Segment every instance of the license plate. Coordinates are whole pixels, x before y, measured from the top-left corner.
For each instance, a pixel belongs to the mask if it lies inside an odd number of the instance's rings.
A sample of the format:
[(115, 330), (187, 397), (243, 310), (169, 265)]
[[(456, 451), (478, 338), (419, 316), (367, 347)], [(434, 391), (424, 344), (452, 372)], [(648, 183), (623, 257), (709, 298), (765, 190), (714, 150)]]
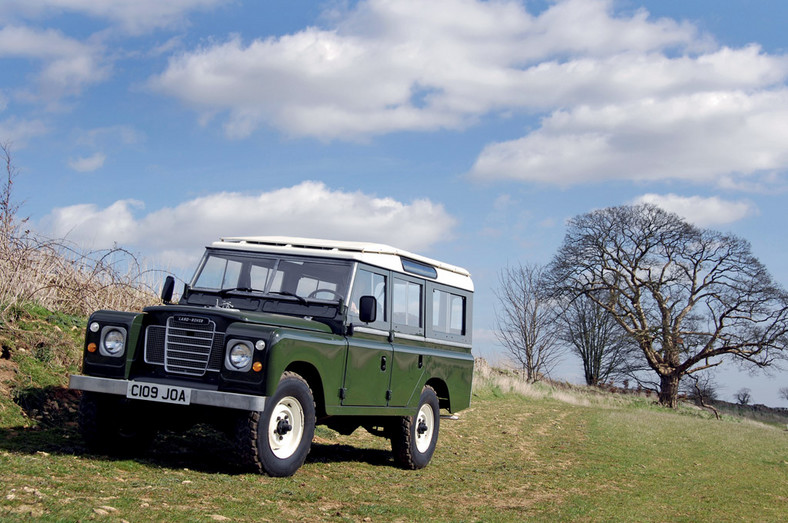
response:
[(175, 386), (146, 383), (132, 382), (128, 384), (126, 397), (132, 399), (138, 399), (166, 403), (187, 405), (190, 404), (190, 397), (191, 389)]

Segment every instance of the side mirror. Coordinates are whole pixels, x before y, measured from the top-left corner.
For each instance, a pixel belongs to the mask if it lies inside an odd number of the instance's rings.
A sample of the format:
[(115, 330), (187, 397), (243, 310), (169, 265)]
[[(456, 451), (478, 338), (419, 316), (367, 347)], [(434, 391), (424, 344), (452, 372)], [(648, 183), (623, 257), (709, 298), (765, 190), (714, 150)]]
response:
[(376, 321), (377, 305), (377, 299), (373, 296), (361, 296), (359, 304), (359, 320), (364, 323), (371, 323)]
[(169, 304), (171, 302), (173, 294), (175, 282), (174, 277), (170, 275), (165, 278), (162, 288), (161, 293), (161, 299), (165, 304)]

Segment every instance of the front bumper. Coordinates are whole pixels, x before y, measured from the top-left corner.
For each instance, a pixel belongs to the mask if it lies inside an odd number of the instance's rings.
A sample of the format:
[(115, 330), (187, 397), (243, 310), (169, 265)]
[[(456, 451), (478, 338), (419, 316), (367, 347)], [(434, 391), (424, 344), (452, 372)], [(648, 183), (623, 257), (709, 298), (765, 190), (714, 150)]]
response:
[[(265, 405), (266, 397), (194, 388), (190, 388), (190, 404), (196, 404), (224, 408), (254, 411), (262, 411)], [(126, 396), (129, 384), (133, 382), (136, 383), (155, 384), (155, 381), (114, 379), (80, 375), (70, 375), (69, 388), (79, 390)], [(188, 388), (179, 384), (177, 385), (182, 388)]]

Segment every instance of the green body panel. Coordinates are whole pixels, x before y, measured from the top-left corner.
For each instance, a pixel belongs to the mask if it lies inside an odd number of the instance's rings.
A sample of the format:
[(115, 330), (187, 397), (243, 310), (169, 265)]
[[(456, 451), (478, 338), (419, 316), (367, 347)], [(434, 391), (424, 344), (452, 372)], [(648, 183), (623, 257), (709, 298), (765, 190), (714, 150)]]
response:
[[(285, 370), (309, 366), (320, 381), (312, 386), (319, 386), (327, 415), (375, 416), (411, 415), (415, 412), (422, 388), (429, 382), (448, 403), (441, 404), (454, 412), (468, 408), (470, 401), (473, 359), (469, 348), (449, 348), (439, 343), (397, 336), (392, 343), (386, 331), (377, 334), (358, 331), (348, 337), (330, 333), (330, 328), (324, 324), (307, 319), (267, 313), (254, 313), (224, 309), (219, 313), (233, 322), (227, 326), (227, 339), (267, 340), (268, 347), (254, 358), (265, 364), (258, 380), (246, 381), (250, 386), (255, 382), (259, 395), (272, 396)], [(129, 379), (133, 362), (143, 356), (135, 353), (144, 345), (139, 342), (145, 313), (131, 313), (112, 311), (99, 311), (93, 315), (102, 321), (126, 325), (128, 338), (123, 377)], [(164, 310), (169, 314), (199, 314), (202, 310), (187, 306), (149, 307), (145, 312)], [(96, 341), (98, 336), (88, 332), (87, 338)]]
[[(425, 375), (430, 377), (425, 384), (434, 379), (439, 379), (447, 385), (450, 403), (449, 408), (450, 412), (458, 412), (469, 407), (470, 403), (474, 360), (470, 353), (457, 352), (442, 350), (434, 350), (429, 362), (429, 368), (425, 371)], [(418, 395), (411, 399), (411, 404), (415, 405), (418, 401)]]
[(305, 363), (316, 369), (322, 383), (323, 395), (327, 408), (331, 405), (340, 405), (339, 391), (342, 385), (347, 349), (347, 342), (344, 337), (325, 333), (307, 332), (291, 329), (275, 329), (268, 350), (267, 364), (265, 369), (266, 383), (263, 393), (267, 396), (273, 395), (283, 373), (294, 365)]
[[(293, 329), (276, 329), (273, 334), (266, 361), (264, 395), (272, 395), (282, 374), (288, 369), (305, 364), (314, 369), (320, 378), (326, 415), (363, 415), (368, 416), (413, 414), (418, 404), (421, 391), (427, 383), (440, 382), (448, 393), (449, 408), (453, 413), (469, 407), (473, 362), (473, 355), (461, 348), (456, 351), (439, 348), (433, 343), (397, 339), (393, 344), (388, 342), (387, 337), (359, 332), (348, 338), (325, 333), (306, 332)], [(382, 370), (381, 359), (386, 356), (386, 369)], [(341, 400), (340, 389), (344, 389), (345, 399)]]
[[(418, 405), (421, 391), (426, 384), (437, 382), (445, 386), (450, 404), (446, 407), (453, 413), (467, 408), (470, 403), (471, 383), (473, 371), (473, 358), (469, 349), (459, 348), (450, 351), (434, 342), (398, 338), (394, 342), (394, 356), (395, 364), (392, 377), (392, 397), (391, 406), (405, 405), (414, 408)], [(435, 385), (436, 390), (441, 397), (441, 386)], [(418, 363), (420, 356), (422, 361), (422, 367), (420, 370)]]
[(142, 326), (144, 314), (137, 314), (134, 318), (129, 329), (128, 336), (126, 356), (126, 362), (124, 379), (128, 379), (130, 374), (132, 361), (137, 357), (136, 353), (138, 345), (138, 342)]
[[(394, 363), (392, 373), (390, 406), (405, 406), (417, 403), (425, 381), (424, 375), (431, 357), (425, 354), (424, 347), (419, 347), (414, 344), (396, 343), (394, 354)], [(421, 359), (421, 365), (418, 364)]]
[[(264, 312), (244, 311), (232, 309), (207, 310), (211, 314), (218, 314), (230, 320), (241, 323), (274, 326), (303, 330), (330, 333), (331, 329), (326, 324), (304, 318)], [(144, 308), (145, 312), (165, 312), (169, 314), (183, 313), (188, 314), (197, 314), (206, 313), (206, 308), (184, 305), (168, 305)]]
[(393, 363), (393, 348), (386, 335), (378, 335), (359, 332), (350, 337), (344, 380), (345, 397), (342, 402), (342, 406), (376, 406), (385, 407), (388, 401), (387, 396), (391, 382)]

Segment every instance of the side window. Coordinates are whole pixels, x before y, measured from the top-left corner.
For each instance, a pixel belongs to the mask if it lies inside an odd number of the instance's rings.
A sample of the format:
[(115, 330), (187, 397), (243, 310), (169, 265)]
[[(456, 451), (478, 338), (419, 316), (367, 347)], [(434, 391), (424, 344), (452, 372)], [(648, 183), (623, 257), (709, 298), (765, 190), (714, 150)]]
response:
[(377, 318), (376, 322), (384, 322), (388, 321), (388, 317), (386, 307), (387, 302), (386, 297), (386, 276), (381, 274), (362, 269), (358, 269), (354, 283), (354, 287), (351, 298), (350, 311), (351, 315), (358, 317), (360, 298), (363, 296), (372, 296), (376, 298), (377, 304)]
[(461, 296), (437, 289), (433, 289), (433, 294), (432, 327), (434, 332), (448, 334), (461, 335), (465, 335), (465, 298)]
[(422, 285), (414, 282), (398, 278), (394, 278), (393, 301), (392, 310), (394, 323), (400, 325), (417, 329), (421, 329), (423, 325), (421, 305), (422, 297)]

